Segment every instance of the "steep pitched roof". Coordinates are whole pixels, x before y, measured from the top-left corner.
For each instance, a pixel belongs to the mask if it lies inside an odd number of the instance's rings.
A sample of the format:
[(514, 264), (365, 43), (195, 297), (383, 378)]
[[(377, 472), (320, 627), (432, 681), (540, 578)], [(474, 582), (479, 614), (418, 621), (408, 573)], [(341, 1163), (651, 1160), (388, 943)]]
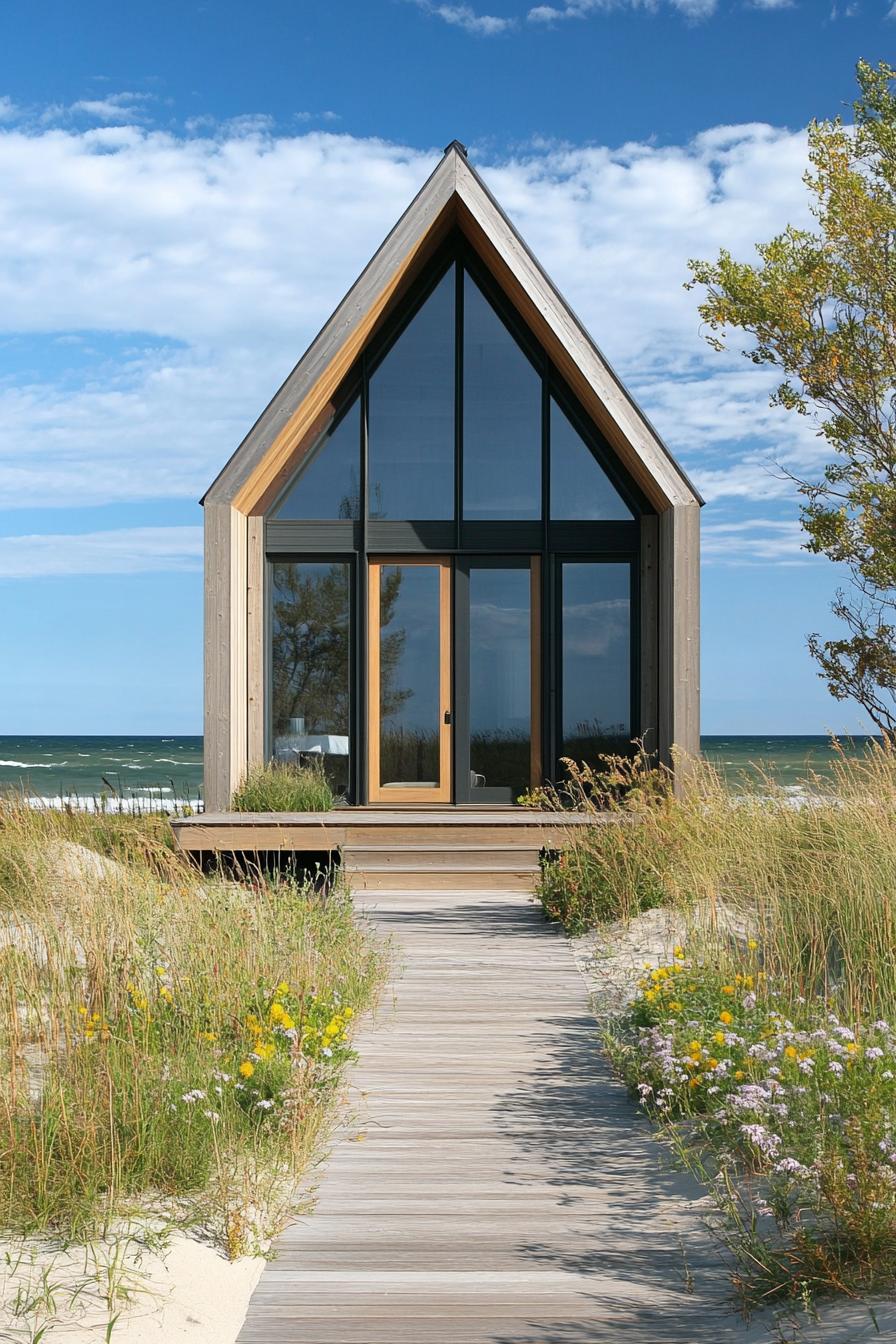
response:
[(613, 446), (622, 461), (656, 508), (702, 502), (699, 494), (469, 162), (463, 145), (453, 140), (434, 171), (206, 493), (202, 502), (230, 503), (246, 514), (265, 507), (295, 466), (303, 444), (313, 438), (332, 413), (331, 397), (372, 334), (452, 227), (461, 228)]

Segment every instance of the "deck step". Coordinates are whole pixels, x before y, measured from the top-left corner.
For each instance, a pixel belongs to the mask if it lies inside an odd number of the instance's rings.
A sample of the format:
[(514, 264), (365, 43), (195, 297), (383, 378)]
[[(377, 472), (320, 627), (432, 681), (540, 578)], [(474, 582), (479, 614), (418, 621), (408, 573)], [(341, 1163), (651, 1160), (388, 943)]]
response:
[(538, 867), (540, 850), (532, 846), (510, 845), (466, 845), (460, 846), (412, 844), (348, 846), (343, 848), (343, 864), (346, 871), (409, 868), (432, 870), (451, 869), (494, 871)]
[(448, 891), (534, 891), (538, 874), (537, 867), (522, 867), (498, 869), (396, 867), (345, 869), (349, 887), (357, 891), (376, 892), (393, 892), (416, 891), (425, 892)]

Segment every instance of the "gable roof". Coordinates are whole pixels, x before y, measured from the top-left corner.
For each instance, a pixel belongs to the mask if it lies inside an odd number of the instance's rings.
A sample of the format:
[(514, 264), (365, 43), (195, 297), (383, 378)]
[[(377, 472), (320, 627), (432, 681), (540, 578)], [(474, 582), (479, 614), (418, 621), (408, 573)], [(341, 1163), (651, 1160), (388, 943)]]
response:
[(245, 514), (263, 511), (295, 468), (303, 447), (315, 438), (333, 413), (332, 397), (364, 346), (453, 226), (463, 232), (589, 412), (649, 500), (658, 509), (704, 501), (469, 162), (461, 142), (452, 141), (443, 158), (203, 497), (202, 503), (229, 503)]

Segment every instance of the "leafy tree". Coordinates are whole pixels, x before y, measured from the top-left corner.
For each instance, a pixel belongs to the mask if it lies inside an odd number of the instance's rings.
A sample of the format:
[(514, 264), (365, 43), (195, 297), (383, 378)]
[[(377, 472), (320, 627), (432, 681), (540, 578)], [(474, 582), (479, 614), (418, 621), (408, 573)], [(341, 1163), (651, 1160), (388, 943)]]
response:
[(724, 249), (715, 262), (691, 261), (691, 286), (704, 285), (708, 295), (700, 306), (713, 348), (724, 350), (728, 329), (738, 329), (754, 339), (745, 353), (755, 364), (778, 367), (784, 376), (771, 401), (798, 414), (813, 416), (833, 456), (818, 480), (797, 480), (807, 549), (843, 565), (849, 573), (849, 586), (838, 591), (832, 609), (847, 628), (842, 638), (823, 641), (818, 634), (809, 635), (809, 647), (834, 698), (858, 701), (881, 732), (896, 733), (896, 91), (896, 70), (883, 62), (875, 68), (863, 61), (856, 66), (861, 95), (854, 104), (854, 126), (840, 120), (813, 122), (809, 128), (810, 168), (805, 177), (817, 226), (813, 231), (789, 227), (770, 242), (757, 246), (759, 265), (738, 262)]

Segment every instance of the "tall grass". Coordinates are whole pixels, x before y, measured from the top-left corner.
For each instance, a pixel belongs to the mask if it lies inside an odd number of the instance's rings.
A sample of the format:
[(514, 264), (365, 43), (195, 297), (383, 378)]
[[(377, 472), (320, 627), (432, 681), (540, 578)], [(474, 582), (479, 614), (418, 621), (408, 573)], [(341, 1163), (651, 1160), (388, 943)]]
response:
[(348, 898), (336, 892), (324, 899), (293, 881), (239, 883), (201, 876), (171, 849), (163, 820), (41, 812), (4, 804), (0, 822), (0, 1226), (25, 1232), (50, 1231), (86, 1239), (136, 1209), (203, 1223), (231, 1256), (250, 1250), (282, 1221), (329, 1116), (340, 1068), (349, 1056), (350, 1019), (373, 999), (382, 970), (381, 954), (354, 920)]
[(301, 766), (275, 762), (251, 769), (233, 795), (232, 808), (240, 812), (312, 812), (329, 810), (334, 806), (335, 796), (325, 773), (323, 764), (312, 764)]
[(702, 762), (688, 762), (680, 795), (673, 794), (668, 778), (648, 770), (643, 759), (610, 761), (602, 774), (572, 766), (567, 803), (594, 815), (594, 826), (570, 829), (566, 851), (559, 861), (545, 867), (540, 893), (547, 912), (575, 932), (661, 904), (733, 912), (761, 931), (767, 972), (786, 981), (793, 995), (834, 995), (845, 1013), (896, 1015), (896, 748), (872, 743), (862, 756), (838, 758), (829, 777), (809, 777), (801, 806), (766, 779), (753, 794), (733, 794), (716, 770)]

